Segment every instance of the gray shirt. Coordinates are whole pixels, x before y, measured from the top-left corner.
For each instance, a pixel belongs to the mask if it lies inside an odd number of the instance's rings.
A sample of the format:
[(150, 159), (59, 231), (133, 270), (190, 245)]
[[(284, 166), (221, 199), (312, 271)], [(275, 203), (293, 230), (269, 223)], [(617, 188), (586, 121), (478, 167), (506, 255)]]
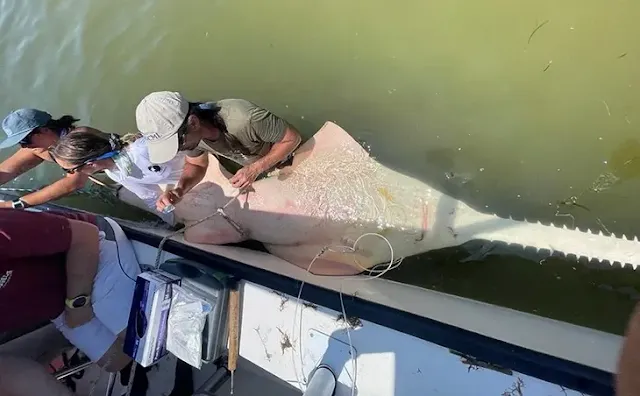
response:
[(216, 102), (208, 102), (207, 105), (220, 108), (219, 114), (226, 127), (226, 131), (221, 131), (220, 139), (214, 140), (202, 139), (196, 149), (190, 151), (186, 154), (191, 157), (196, 157), (208, 152), (228, 159), (240, 165), (245, 166), (254, 162), (265, 155), (271, 149), (272, 144), (282, 140), (289, 125), (286, 121), (267, 110), (258, 106), (251, 102), (241, 99), (224, 99)]

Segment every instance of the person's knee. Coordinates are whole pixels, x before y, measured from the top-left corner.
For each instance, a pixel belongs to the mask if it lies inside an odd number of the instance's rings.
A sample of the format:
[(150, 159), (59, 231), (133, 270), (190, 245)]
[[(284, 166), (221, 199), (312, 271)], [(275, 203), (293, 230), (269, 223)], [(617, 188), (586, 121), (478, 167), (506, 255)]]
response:
[(121, 351), (109, 351), (96, 363), (107, 372), (112, 373), (121, 371), (131, 360), (131, 358)]
[(4, 389), (10, 379), (15, 379), (17, 374), (19, 376), (22, 376), (19, 374), (32, 367), (31, 361), (27, 359), (15, 356), (4, 355), (0, 355), (0, 389)]
[(125, 354), (123, 350), (124, 344), (124, 334), (120, 334), (116, 340), (107, 351), (102, 358), (98, 360), (97, 364), (107, 372), (117, 372), (122, 370), (131, 360), (129, 356)]
[(0, 356), (0, 395), (5, 396), (33, 396), (47, 395), (56, 396), (72, 396), (71, 392), (65, 387), (53, 378), (42, 366), (35, 362), (27, 359), (9, 356)]
[(6, 382), (9, 376), (9, 374), (13, 369), (11, 363), (12, 358), (7, 356), (0, 356), (0, 389), (5, 389), (6, 387)]

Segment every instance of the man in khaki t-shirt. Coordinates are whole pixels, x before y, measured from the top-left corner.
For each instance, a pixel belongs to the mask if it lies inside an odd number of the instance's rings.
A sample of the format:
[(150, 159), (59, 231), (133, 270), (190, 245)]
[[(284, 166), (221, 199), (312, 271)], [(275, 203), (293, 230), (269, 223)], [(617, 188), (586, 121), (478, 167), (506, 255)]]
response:
[(290, 126), (286, 121), (246, 100), (238, 99), (224, 99), (216, 102), (209, 102), (197, 105), (200, 109), (217, 110), (226, 130), (217, 140), (211, 140), (204, 137), (200, 141), (196, 149), (190, 151), (186, 154), (191, 157), (198, 157), (205, 152), (209, 152), (219, 157), (223, 157), (243, 166), (250, 165), (266, 155), (271, 149), (273, 144), (281, 141)]
[(212, 153), (220, 159), (227, 159), (241, 167), (230, 180), (231, 184), (238, 189), (243, 189), (251, 185), (259, 175), (287, 162), (295, 149), (300, 145), (301, 138), (297, 130), (283, 119), (251, 102), (241, 99), (224, 99), (216, 102), (192, 103), (176, 92), (163, 91), (149, 94), (141, 101), (136, 110), (136, 120), (139, 131), (147, 138), (150, 160), (154, 163), (164, 163), (169, 161), (180, 151), (187, 151), (187, 158), (181, 179), (173, 190), (168, 191), (158, 200), (157, 209), (162, 210), (167, 206), (178, 202), (182, 196), (202, 180), (208, 165), (208, 153)]

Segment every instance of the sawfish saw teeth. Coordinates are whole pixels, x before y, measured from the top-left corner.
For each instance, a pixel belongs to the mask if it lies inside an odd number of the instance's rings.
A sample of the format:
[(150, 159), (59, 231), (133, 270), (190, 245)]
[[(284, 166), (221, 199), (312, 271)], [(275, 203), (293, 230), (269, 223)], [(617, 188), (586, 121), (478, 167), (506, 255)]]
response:
[[(543, 258), (563, 256), (584, 263), (589, 263), (589, 267), (608, 268), (633, 268), (637, 270), (640, 265), (640, 240), (639, 235), (615, 234), (603, 229), (586, 227), (569, 227), (565, 222), (556, 225), (552, 222), (544, 222), (539, 220), (515, 219), (513, 215), (481, 214), (476, 212), (475, 218), (460, 222), (455, 228), (458, 233), (454, 244), (460, 244), (472, 240), (481, 240), (490, 241), (511, 246), (518, 246), (518, 252), (523, 252), (525, 257), (535, 256)], [(492, 227), (478, 231), (465, 232), (465, 227), (473, 227), (474, 223), (482, 223), (488, 217), (492, 219)], [(495, 221), (497, 218), (503, 221)], [(545, 250), (548, 254), (541, 252)]]

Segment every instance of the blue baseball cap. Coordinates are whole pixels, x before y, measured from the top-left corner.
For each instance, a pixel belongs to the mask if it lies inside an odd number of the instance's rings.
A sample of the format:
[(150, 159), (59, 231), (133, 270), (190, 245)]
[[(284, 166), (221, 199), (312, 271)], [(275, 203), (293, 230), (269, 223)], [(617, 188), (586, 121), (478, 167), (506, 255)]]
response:
[(17, 144), (33, 131), (34, 129), (45, 126), (53, 117), (48, 113), (37, 109), (27, 108), (22, 108), (14, 111), (8, 114), (4, 119), (2, 123), (2, 128), (7, 136), (5, 140), (0, 143), (0, 149), (8, 148)]

